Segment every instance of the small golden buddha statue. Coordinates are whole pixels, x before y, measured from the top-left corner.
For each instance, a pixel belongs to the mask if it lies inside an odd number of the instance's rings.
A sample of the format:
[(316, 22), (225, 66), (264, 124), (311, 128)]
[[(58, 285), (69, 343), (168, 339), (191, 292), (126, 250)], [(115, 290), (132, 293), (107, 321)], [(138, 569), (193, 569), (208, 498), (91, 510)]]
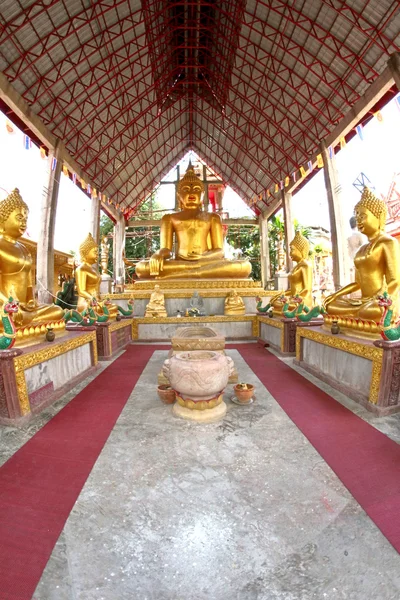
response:
[[(377, 198), (369, 189), (365, 187), (360, 200), (356, 205), (354, 210), (358, 230), (367, 236), (368, 242), (360, 247), (354, 258), (355, 274), (355, 282), (349, 284), (325, 298), (323, 305), (328, 315), (332, 315), (339, 319), (339, 324), (349, 327), (362, 330), (362, 326), (358, 324), (352, 324), (351, 317), (378, 324), (383, 313), (376, 297), (386, 292), (392, 297), (393, 320), (399, 316), (400, 264), (400, 254), (398, 240), (384, 232), (387, 213), (387, 207), (385, 202)], [(352, 298), (348, 295), (361, 290), (361, 298)]]
[[(193, 168), (190, 163), (186, 173), (178, 185), (178, 194), (182, 210), (180, 212), (166, 215), (162, 218), (160, 236), (160, 250), (153, 254), (149, 260), (140, 261), (136, 266), (136, 274), (139, 279), (149, 279), (153, 278), (168, 279), (188, 279), (194, 277), (209, 279), (222, 278), (247, 278), (251, 271), (251, 263), (247, 260), (229, 260), (224, 257), (223, 246), (223, 230), (220, 216), (216, 213), (204, 212), (201, 207), (201, 201), (204, 190), (204, 185), (194, 172)], [(173, 257), (174, 237), (176, 244), (175, 258)]]
[[(302, 235), (300, 231), (297, 231), (294, 238), (290, 244), (290, 256), (293, 261), (297, 263), (289, 274), (288, 278), (290, 286), (288, 290), (284, 291), (280, 291), (270, 300), (270, 304), (273, 309), (273, 313), (279, 315), (282, 313), (284, 302), (281, 297), (301, 297), (305, 306), (310, 308), (313, 302), (312, 297), (312, 284), (313, 276), (312, 265), (308, 259), (309, 251), (309, 241)], [(296, 303), (290, 302), (287, 310), (292, 310), (296, 307)]]
[[(82, 312), (92, 304), (93, 300), (97, 303), (95, 310), (97, 314), (104, 315), (103, 303), (100, 302), (100, 287), (101, 277), (93, 266), (98, 260), (98, 247), (90, 232), (87, 237), (79, 247), (81, 263), (75, 272), (76, 284), (78, 298), (77, 311)], [(118, 313), (118, 309), (116, 305), (107, 302), (107, 307), (110, 318), (114, 318)]]
[(32, 275), (32, 257), (28, 250), (19, 240), (26, 231), (29, 208), (20, 195), (19, 190), (15, 188), (12, 193), (0, 202), (0, 299), (7, 303), (10, 296), (19, 301), (19, 309), (13, 319), (17, 328), (21, 328), (57, 322), (63, 320), (64, 312), (61, 307), (54, 305), (38, 305), (34, 298)]
[(236, 290), (231, 290), (225, 299), (224, 306), (224, 315), (245, 315), (245, 305), (243, 300), (238, 294)]
[(160, 290), (160, 286), (155, 284), (154, 290), (151, 295), (149, 302), (146, 307), (145, 317), (168, 317), (167, 312), (165, 306), (165, 299), (164, 294)]
[(101, 243), (101, 258), (100, 262), (102, 270), (102, 274), (104, 275), (108, 275), (108, 266), (109, 250), (110, 250), (107, 236), (104, 236)]

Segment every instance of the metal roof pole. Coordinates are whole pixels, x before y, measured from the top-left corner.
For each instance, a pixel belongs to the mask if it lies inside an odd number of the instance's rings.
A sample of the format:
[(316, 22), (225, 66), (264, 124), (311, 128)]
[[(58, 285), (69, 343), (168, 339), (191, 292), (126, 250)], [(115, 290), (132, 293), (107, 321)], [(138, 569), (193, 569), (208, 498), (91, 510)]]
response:
[(36, 279), (38, 286), (38, 299), (40, 304), (48, 304), (53, 302), (54, 274), (54, 238), (58, 196), (62, 166), (63, 145), (60, 140), (56, 140), (54, 150), (50, 151), (48, 160), (49, 168), (49, 174), (47, 186), (44, 186), (42, 200), (41, 211), (40, 232), (37, 245), (37, 262)]
[(330, 224), (332, 249), (333, 275), (333, 279), (335, 290), (339, 289), (349, 282), (348, 261), (345, 251), (346, 247), (345, 240), (345, 231), (341, 206), (341, 187), (339, 181), (335, 158), (330, 158), (325, 141), (321, 141), (320, 146), (323, 162), (324, 178), (328, 204)]

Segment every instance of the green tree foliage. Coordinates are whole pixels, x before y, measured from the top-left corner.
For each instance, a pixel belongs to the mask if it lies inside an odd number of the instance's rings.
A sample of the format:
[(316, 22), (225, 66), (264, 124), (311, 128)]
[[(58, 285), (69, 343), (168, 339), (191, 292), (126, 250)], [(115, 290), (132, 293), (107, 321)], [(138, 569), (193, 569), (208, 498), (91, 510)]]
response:
[(260, 242), (259, 229), (258, 225), (246, 226), (234, 225), (228, 227), (227, 238), (227, 242), (234, 248), (242, 251), (242, 258), (247, 257), (250, 261), (252, 265), (252, 269), (251, 278), (256, 281), (260, 281), (261, 277), (260, 246)]

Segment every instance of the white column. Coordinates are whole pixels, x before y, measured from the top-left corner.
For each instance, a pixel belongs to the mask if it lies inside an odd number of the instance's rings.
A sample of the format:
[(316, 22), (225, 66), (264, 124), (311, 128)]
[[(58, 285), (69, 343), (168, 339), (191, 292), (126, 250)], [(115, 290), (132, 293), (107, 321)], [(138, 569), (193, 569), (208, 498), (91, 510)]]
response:
[(265, 290), (270, 279), (270, 264), (269, 247), (268, 224), (268, 218), (261, 214), (259, 217), (260, 246), (261, 250), (261, 272), (262, 286)]
[(123, 251), (125, 248), (125, 236), (126, 224), (123, 215), (120, 215), (114, 226), (114, 244), (113, 248), (114, 252), (113, 256), (114, 270), (114, 279), (117, 284), (125, 283), (124, 278), (125, 273), (125, 269), (123, 259)]
[(335, 158), (330, 158), (325, 142), (321, 141), (320, 147), (324, 165), (324, 176), (329, 212), (331, 235), (332, 251), (333, 273), (333, 279), (335, 290), (339, 289), (348, 283), (348, 261), (345, 230), (341, 208), (341, 203), (340, 199), (341, 193), (341, 187), (339, 181)]
[(295, 234), (292, 216), (291, 204), (292, 198), (292, 194), (282, 190), (282, 202), (284, 217), (285, 238), (286, 254), (286, 259), (287, 271), (290, 272), (293, 267), (292, 261), (290, 257), (290, 244), (293, 239)]
[(91, 198), (90, 211), (90, 232), (98, 245), (100, 244), (100, 214), (101, 202), (99, 198)]
[[(48, 160), (49, 168), (49, 175), (47, 184), (44, 188), (42, 200), (40, 233), (37, 246), (37, 269), (36, 274), (38, 297), (39, 303), (49, 304), (53, 302), (54, 273), (54, 238), (56, 217), (58, 196), (62, 166), (63, 145), (60, 140), (56, 140), (55, 148), (49, 154)], [(54, 170), (52, 168), (53, 158), (57, 160)]]

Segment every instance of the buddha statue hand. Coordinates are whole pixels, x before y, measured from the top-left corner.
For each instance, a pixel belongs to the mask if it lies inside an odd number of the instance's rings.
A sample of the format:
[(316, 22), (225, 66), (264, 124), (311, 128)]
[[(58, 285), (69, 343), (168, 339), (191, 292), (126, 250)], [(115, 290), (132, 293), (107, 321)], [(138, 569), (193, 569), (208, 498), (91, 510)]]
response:
[(164, 260), (169, 258), (173, 255), (170, 250), (166, 248), (163, 248), (158, 251), (152, 255), (149, 261), (150, 273), (151, 276), (156, 276), (160, 274), (163, 270)]

